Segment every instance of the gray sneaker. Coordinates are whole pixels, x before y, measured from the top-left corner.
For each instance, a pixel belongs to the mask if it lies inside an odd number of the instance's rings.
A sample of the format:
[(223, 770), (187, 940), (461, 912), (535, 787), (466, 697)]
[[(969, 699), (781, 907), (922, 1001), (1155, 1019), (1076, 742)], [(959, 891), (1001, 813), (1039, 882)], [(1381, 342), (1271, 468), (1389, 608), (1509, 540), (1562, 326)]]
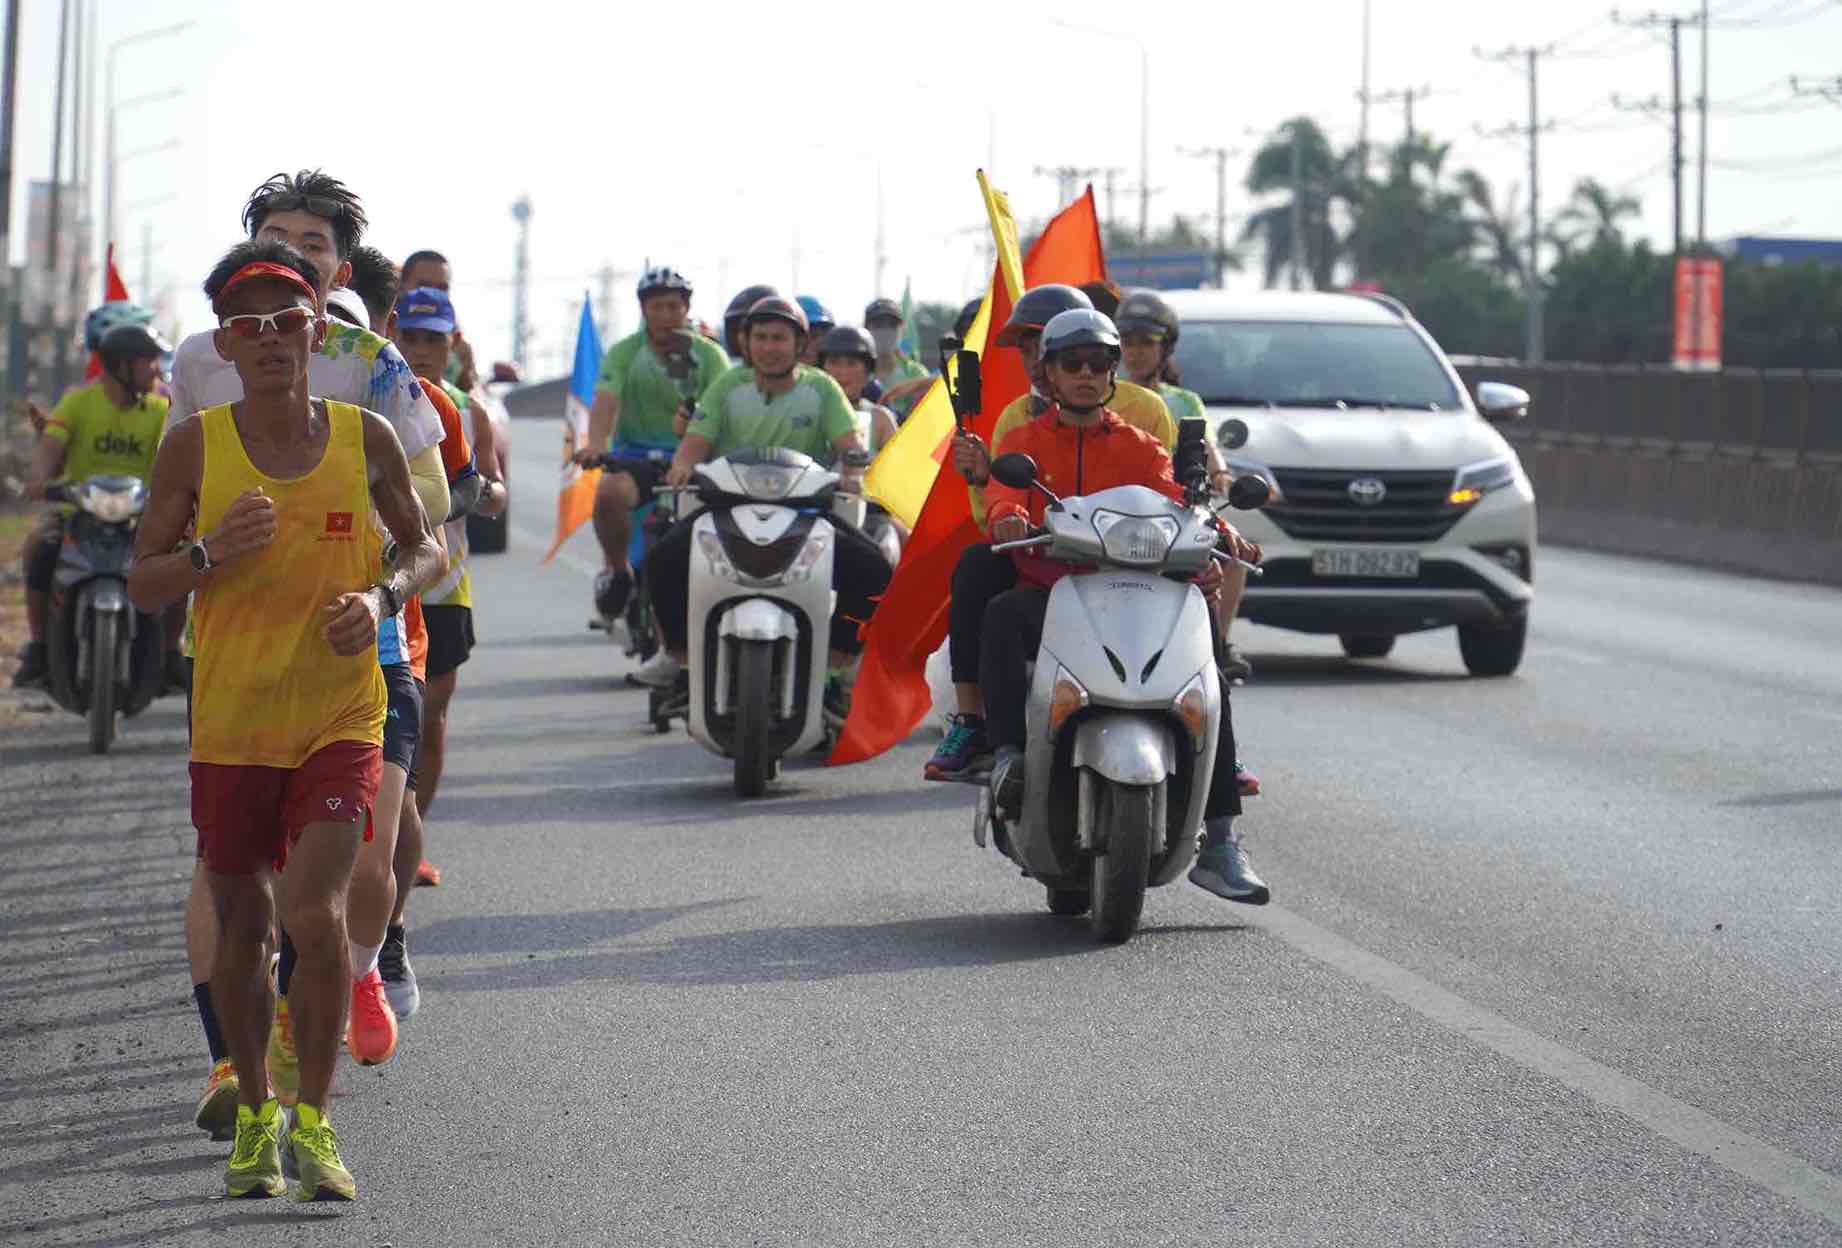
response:
[(419, 1010), (419, 985), (406, 951), (406, 935), (398, 929), (390, 929), (379, 954), (379, 967), (387, 1001), (398, 1020), (406, 1020)]
[(1265, 905), (1270, 899), (1270, 890), (1264, 881), (1254, 872), (1237, 832), (1231, 832), (1226, 844), (1201, 848), (1188, 877), (1192, 883), (1224, 899), (1251, 905)]

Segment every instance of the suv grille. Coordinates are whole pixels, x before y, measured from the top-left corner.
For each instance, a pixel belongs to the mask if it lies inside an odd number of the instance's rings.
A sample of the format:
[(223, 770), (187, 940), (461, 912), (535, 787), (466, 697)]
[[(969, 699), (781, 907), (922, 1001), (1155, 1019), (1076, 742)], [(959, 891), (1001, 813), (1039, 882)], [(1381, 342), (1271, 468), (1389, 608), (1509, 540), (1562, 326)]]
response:
[[(1464, 512), (1447, 501), (1455, 481), (1455, 470), (1391, 470), (1297, 469), (1274, 468), (1283, 499), (1262, 509), (1288, 536), (1305, 540), (1360, 543), (1371, 542), (1425, 543), (1439, 540)], [(1360, 505), (1350, 493), (1351, 482), (1362, 479), (1380, 481), (1386, 495), (1374, 505)]]

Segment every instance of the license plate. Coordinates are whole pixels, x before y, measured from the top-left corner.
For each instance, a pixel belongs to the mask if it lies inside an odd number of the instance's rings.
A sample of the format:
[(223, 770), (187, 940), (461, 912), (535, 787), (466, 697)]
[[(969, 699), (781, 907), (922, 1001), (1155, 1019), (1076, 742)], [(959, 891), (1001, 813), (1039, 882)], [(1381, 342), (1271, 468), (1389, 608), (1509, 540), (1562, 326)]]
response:
[(1418, 578), (1420, 571), (1420, 553), (1415, 551), (1354, 549), (1314, 550), (1312, 557), (1313, 575), (1320, 577), (1374, 577), (1408, 579)]

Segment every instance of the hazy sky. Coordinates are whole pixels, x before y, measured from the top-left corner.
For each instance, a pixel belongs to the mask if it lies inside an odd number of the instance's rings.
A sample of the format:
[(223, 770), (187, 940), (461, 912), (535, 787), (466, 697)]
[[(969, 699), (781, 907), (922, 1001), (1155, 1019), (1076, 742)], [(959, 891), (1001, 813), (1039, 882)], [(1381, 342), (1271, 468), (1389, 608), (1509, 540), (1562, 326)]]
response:
[[(1053, 212), (1056, 186), (1037, 166), (1120, 166), (1119, 186), (1136, 188), (1140, 156), (1140, 56), (1132, 40), (1063, 28), (1050, 19), (1135, 34), (1149, 51), (1152, 219), (1214, 213), (1214, 165), (1179, 148), (1229, 146), (1230, 232), (1254, 205), (1241, 186), (1250, 149), (1284, 117), (1308, 112), (1346, 143), (1358, 134), (1362, 0), (1110, 6), (1081, 0), (890, 5), (374, 3), (312, 11), (218, 0), (95, 0), (100, 43), (187, 19), (191, 30), (120, 51), (119, 98), (184, 88), (182, 97), (121, 112), (118, 145), (124, 153), (182, 139), (179, 150), (122, 162), (118, 241), (131, 291), (140, 298), (142, 221), (152, 223), (154, 284), (174, 284), (189, 329), (207, 315), (196, 284), (238, 231), (246, 193), (272, 171), (322, 165), (361, 192), (373, 223), (368, 239), (394, 256), (433, 246), (453, 258), (460, 318), (489, 355), (509, 351), (515, 197), (531, 195), (534, 354), (541, 367), (570, 349), (576, 310), (604, 264), (617, 268), (617, 328), (633, 328), (632, 275), (649, 257), (682, 267), (699, 286), (694, 309), (714, 319), (735, 288), (758, 280), (821, 296), (850, 321), (874, 292), (879, 166), (888, 261), (881, 293), (960, 301), (985, 278), (974, 168), (987, 164), (1023, 219)], [(1527, 138), (1479, 133), (1527, 122), (1528, 81), (1519, 66), (1479, 59), (1473, 48), (1558, 44), (1542, 70), (1542, 206), (1547, 217), (1583, 175), (1642, 197), (1641, 231), (1667, 245), (1670, 217), (1668, 120), (1614, 110), (1610, 96), (1668, 98), (1667, 40), (1616, 25), (1604, 0), (1551, 0), (1543, 5), (1373, 0), (1372, 90), (1433, 89), (1415, 108), (1416, 127), (1453, 145), (1447, 169), (1478, 168), (1502, 193), (1527, 187)], [(1842, 105), (1792, 96), (1787, 80), (1842, 75), (1842, 4), (1834, 0), (1715, 0), (1711, 46), (1708, 236), (1760, 233), (1842, 237)], [(24, 182), (48, 176), (58, 4), (23, 0), (15, 174), (15, 259), (22, 247)], [(1374, 105), (1372, 141), (1401, 135), (1401, 105)], [(1697, 93), (1699, 39), (1684, 32), (1684, 99)], [(1687, 121), (1687, 232), (1693, 236), (1695, 125)], [(1117, 216), (1136, 224), (1137, 191), (1120, 190)], [(343, 51), (333, 21), (351, 18)]]

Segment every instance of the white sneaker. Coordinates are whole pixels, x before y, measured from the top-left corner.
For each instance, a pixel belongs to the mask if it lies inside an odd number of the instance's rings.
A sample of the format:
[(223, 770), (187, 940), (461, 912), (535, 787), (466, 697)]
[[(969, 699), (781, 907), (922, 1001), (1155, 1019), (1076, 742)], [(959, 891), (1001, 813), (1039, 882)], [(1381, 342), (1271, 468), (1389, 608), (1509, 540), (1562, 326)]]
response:
[(630, 674), (629, 679), (637, 684), (655, 688), (670, 688), (675, 684), (683, 670), (683, 665), (662, 650)]

